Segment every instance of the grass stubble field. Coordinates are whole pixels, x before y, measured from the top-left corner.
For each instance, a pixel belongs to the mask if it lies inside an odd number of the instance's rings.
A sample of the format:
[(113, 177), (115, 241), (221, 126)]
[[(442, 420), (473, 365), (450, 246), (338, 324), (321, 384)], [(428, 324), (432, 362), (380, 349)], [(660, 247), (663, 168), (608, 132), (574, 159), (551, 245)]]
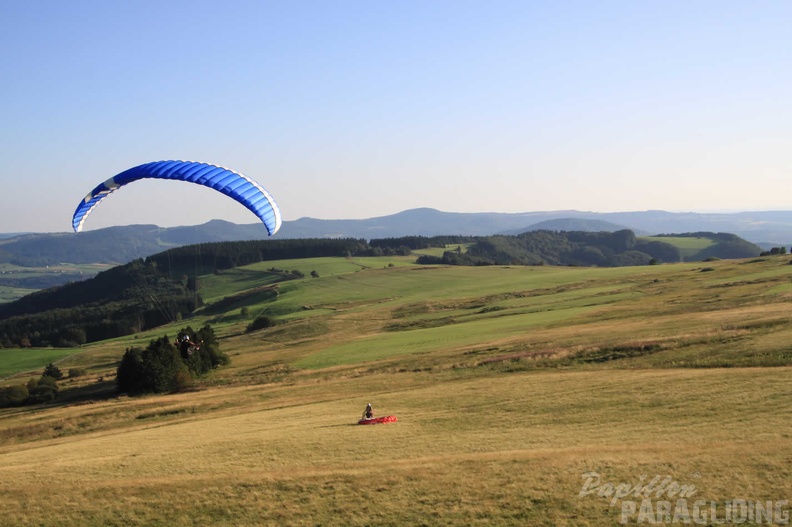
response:
[[(732, 499), (777, 506), (772, 522), (782, 523), (792, 495), (792, 399), (790, 392), (792, 267), (784, 257), (609, 269), (541, 267), (420, 267), (398, 258), (300, 260), (263, 263), (201, 278), (207, 301), (233, 307), (141, 335), (86, 346), (58, 363), (61, 369), (84, 368), (89, 374), (62, 382), (62, 399), (52, 406), (0, 409), (0, 525), (590, 525), (619, 525), (623, 507), (629, 524), (650, 515), (629, 514), (629, 502), (641, 506), (643, 497), (606, 497), (607, 484), (635, 487), (658, 476), (690, 490), (688, 524), (768, 523), (726, 516)], [(213, 323), (232, 362), (184, 393), (132, 398), (112, 395), (114, 369), (125, 349), (189, 324)], [(276, 296), (255, 293), (269, 282), (265, 270), (271, 267), (317, 271), (320, 276), (278, 284)], [(685, 524), (661, 507), (680, 498), (666, 487), (650, 500), (653, 521)], [(245, 335), (241, 307), (277, 318), (278, 325)], [(396, 424), (360, 427), (354, 424), (368, 401), (379, 415), (396, 414)], [(589, 473), (598, 473), (600, 485), (584, 487)], [(695, 500), (705, 500), (707, 508), (693, 512)], [(33, 374), (20, 374), (4, 383), (18, 382)], [(22, 354), (3, 349), (3, 358)]]

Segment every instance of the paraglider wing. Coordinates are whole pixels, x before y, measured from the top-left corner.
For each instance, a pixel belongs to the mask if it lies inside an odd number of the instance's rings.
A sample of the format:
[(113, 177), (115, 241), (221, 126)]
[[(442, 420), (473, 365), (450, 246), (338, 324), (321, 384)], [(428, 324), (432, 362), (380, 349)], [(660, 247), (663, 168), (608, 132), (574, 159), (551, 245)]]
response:
[(72, 222), (75, 232), (81, 231), (87, 217), (97, 204), (114, 191), (127, 184), (142, 179), (166, 179), (190, 182), (210, 187), (238, 201), (261, 219), (271, 237), (277, 232), (282, 222), (280, 211), (274, 199), (261, 185), (244, 175), (223, 167), (199, 162), (181, 161), (160, 161), (143, 164), (129, 169), (102, 183), (85, 196), (74, 213)]
[(396, 417), (392, 415), (387, 416), (377, 417), (368, 418), (368, 419), (364, 418), (358, 421), (358, 424), (362, 425), (369, 424), (373, 424), (392, 423), (397, 421)]

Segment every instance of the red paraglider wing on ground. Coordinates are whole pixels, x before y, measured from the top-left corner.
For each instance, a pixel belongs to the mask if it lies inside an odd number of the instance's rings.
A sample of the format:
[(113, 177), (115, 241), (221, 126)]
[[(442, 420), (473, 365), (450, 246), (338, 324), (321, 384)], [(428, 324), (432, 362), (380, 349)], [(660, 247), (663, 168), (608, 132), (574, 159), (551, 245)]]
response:
[(368, 424), (393, 423), (397, 421), (396, 417), (392, 415), (388, 416), (380, 417), (368, 419), (362, 419), (357, 423), (363, 425)]

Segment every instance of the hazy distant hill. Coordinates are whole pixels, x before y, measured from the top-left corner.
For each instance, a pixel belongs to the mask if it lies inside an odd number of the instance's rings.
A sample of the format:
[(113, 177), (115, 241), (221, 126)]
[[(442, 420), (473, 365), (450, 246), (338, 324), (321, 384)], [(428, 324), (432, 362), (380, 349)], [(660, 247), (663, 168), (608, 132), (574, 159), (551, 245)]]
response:
[[(542, 230), (571, 232), (571, 231), (594, 232), (614, 232), (628, 228), (628, 227), (603, 220), (596, 220), (576, 218), (565, 218), (561, 219), (547, 220), (522, 228), (505, 231), (500, 234), (513, 235), (517, 235), (525, 232)], [(638, 235), (644, 235), (648, 233), (639, 230), (634, 232)]]
[(32, 234), (31, 233), (25, 232), (23, 233), (0, 233), (0, 240), (5, 239), (16, 237), (28, 234)]
[(36, 266), (53, 265), (63, 262), (79, 264), (86, 263), (124, 263), (160, 252), (170, 247), (219, 241), (262, 239), (268, 237), (264, 224), (239, 225), (219, 220), (213, 220), (200, 226), (161, 228), (155, 225), (137, 225), (113, 227), (78, 233), (31, 234), (0, 240), (0, 263), (10, 263), (22, 266)]
[(534, 222), (534, 215), (548, 213), (520, 213), (516, 214), (496, 213), (465, 213), (443, 212), (428, 208), (420, 208), (405, 211), (391, 215), (359, 220), (322, 220), (310, 218), (302, 218), (295, 221), (285, 222), (278, 236), (288, 238), (341, 237), (363, 238), (367, 239), (406, 236), (468, 235), (489, 235), (498, 233), (507, 229), (518, 228)]
[(10, 263), (22, 266), (40, 266), (57, 264), (62, 262), (75, 263), (124, 263), (139, 257), (143, 254), (150, 254), (164, 250), (158, 239), (159, 228), (153, 225), (134, 225), (130, 226), (114, 227), (77, 234), (67, 233), (41, 234), (28, 234), (0, 241), (0, 263)]
[(161, 244), (167, 246), (176, 246), (210, 242), (252, 240), (264, 239), (268, 237), (267, 231), (262, 223), (240, 225), (220, 220), (213, 220), (204, 224), (196, 226), (185, 226), (159, 229), (158, 237)]
[[(732, 233), (765, 248), (792, 244), (792, 211), (724, 213), (719, 214), (679, 213), (659, 211), (605, 213), (565, 211), (514, 213), (456, 213), (420, 208), (380, 217), (355, 220), (325, 220), (306, 218), (285, 222), (275, 239), (304, 238), (346, 238), (365, 239), (410, 236), (464, 235), (481, 236), (538, 229), (612, 231), (628, 228), (641, 235), (693, 232), (715, 232)], [(202, 225), (168, 228), (161, 228), (154, 225), (137, 225), (113, 227), (80, 233), (29, 234), (0, 240), (0, 263), (12, 263), (24, 266), (40, 266), (61, 263), (124, 263), (154, 254), (170, 247), (218, 241), (258, 240), (267, 238), (266, 229), (260, 223), (239, 225), (220, 220), (214, 220)]]
[(792, 211), (741, 212), (737, 213), (679, 213), (660, 211), (601, 213), (569, 210), (515, 213), (464, 213), (444, 212), (428, 208), (421, 208), (404, 211), (393, 215), (357, 220), (323, 220), (307, 218), (286, 222), (277, 236), (283, 238), (330, 237), (352, 237), (356, 238), (395, 237), (413, 235), (433, 236), (447, 234), (476, 235), (483, 236), (514, 231), (535, 230), (537, 224), (553, 220), (574, 220), (605, 221), (622, 229), (627, 228), (641, 235), (693, 232), (722, 232), (735, 234), (751, 242), (765, 246), (792, 244)]

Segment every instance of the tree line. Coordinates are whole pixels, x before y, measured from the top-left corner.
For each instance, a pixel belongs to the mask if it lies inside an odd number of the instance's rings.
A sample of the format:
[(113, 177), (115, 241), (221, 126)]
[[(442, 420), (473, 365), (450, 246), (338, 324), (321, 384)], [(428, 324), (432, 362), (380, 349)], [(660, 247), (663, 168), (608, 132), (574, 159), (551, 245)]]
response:
[(353, 239), (290, 239), (288, 240), (260, 240), (205, 243), (175, 248), (147, 257), (146, 262), (154, 264), (165, 275), (171, 277), (206, 274), (269, 260), (294, 259), (335, 256), (360, 255), (371, 248), (365, 240)]
[[(626, 229), (613, 232), (569, 232), (544, 230), (530, 231), (514, 236), (500, 235), (477, 238), (469, 244), (466, 251), (456, 250), (445, 251), (441, 257), (421, 256), (416, 262), (423, 264), (470, 265), (550, 265), (611, 267), (680, 262), (683, 258), (679, 248), (669, 243), (653, 240), (643, 240), (636, 237), (633, 231)], [(678, 236), (708, 237), (717, 242), (696, 254), (696, 259), (717, 258), (744, 258), (758, 255), (760, 251), (758, 247), (732, 234), (716, 233), (692, 233)]]
[(187, 279), (176, 281), (163, 277), (152, 263), (136, 260), (123, 266), (115, 267), (100, 273), (94, 278), (36, 292), (10, 303), (0, 305), (0, 347), (69, 347), (130, 334), (165, 324), (193, 311), (201, 305), (201, 299)]
[(476, 239), (475, 237), (456, 236), (404, 236), (406, 237), (365, 240), (350, 238), (326, 239), (321, 238), (307, 239), (261, 240), (205, 243), (174, 248), (146, 258), (146, 263), (153, 263), (165, 276), (198, 275), (207, 274), (264, 261), (290, 259), (300, 259), (322, 257), (410, 255), (413, 250), (431, 247), (443, 247), (452, 243), (468, 243)]

